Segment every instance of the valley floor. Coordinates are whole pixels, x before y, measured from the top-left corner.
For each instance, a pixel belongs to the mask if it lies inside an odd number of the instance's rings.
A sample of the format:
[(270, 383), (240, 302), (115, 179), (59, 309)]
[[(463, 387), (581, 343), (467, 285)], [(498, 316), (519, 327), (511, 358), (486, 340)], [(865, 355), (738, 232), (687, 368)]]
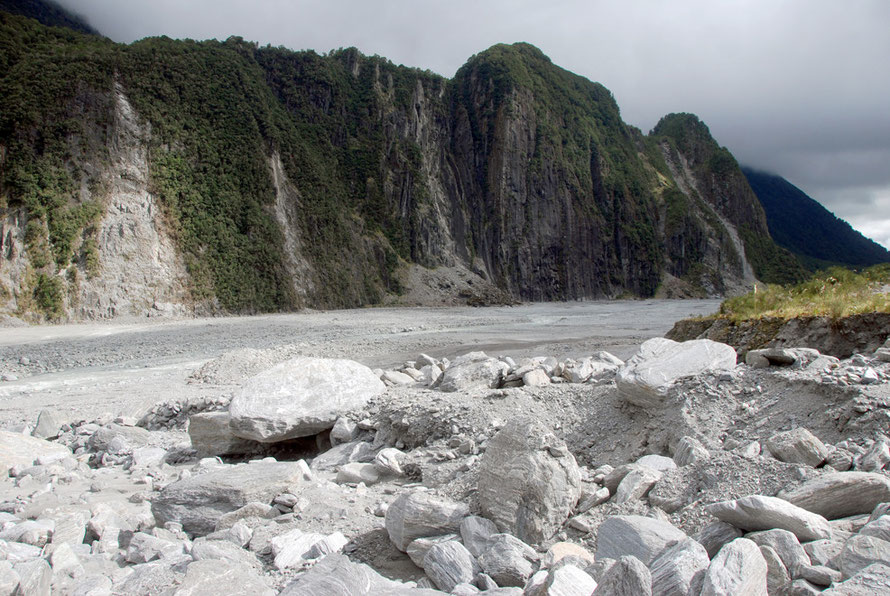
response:
[[(634, 300), (566, 303), (537, 303), (513, 307), (387, 308), (178, 320), (145, 320), (3, 328), (0, 332), (0, 425), (34, 424), (40, 411), (51, 407), (71, 419), (91, 419), (103, 413), (138, 417), (156, 402), (205, 397), (215, 399), (231, 391), (227, 384), (194, 383), (189, 378), (200, 365), (229, 351), (239, 349), (277, 349), (292, 354), (354, 359), (371, 367), (391, 368), (424, 352), (436, 358), (453, 357), (474, 350), (515, 357), (546, 355), (562, 358), (606, 350), (624, 359), (632, 355), (645, 339), (664, 335), (678, 319), (712, 313), (719, 307), (719, 300)], [(228, 371), (232, 387), (239, 385), (247, 371)]]

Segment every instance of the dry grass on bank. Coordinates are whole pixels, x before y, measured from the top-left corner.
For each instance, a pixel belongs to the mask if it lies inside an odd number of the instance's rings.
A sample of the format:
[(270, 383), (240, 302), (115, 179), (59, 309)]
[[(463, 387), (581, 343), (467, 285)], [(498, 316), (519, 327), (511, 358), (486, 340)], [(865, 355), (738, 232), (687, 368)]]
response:
[(770, 285), (765, 287), (757, 287), (754, 291), (744, 295), (727, 299), (721, 305), (718, 316), (735, 321), (772, 317), (787, 319), (806, 316), (826, 316), (836, 319), (857, 314), (873, 312), (890, 312), (890, 263), (873, 266), (859, 273), (847, 269), (836, 267), (816, 274), (812, 279), (793, 286)]

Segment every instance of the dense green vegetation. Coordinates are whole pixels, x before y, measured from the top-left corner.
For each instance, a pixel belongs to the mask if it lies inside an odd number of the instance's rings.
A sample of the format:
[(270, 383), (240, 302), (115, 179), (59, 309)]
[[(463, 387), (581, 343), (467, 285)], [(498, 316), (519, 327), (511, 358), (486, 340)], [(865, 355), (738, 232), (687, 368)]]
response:
[(828, 316), (834, 319), (855, 314), (874, 312), (890, 312), (890, 294), (887, 289), (890, 284), (890, 264), (872, 266), (860, 273), (838, 267), (831, 268), (797, 285), (771, 285), (741, 296), (730, 298), (722, 303), (718, 316), (736, 321), (768, 317), (787, 319), (803, 316)]
[[(672, 150), (683, 155), (699, 182), (698, 190), (709, 205), (720, 206), (721, 215), (737, 227), (745, 249), (745, 255), (758, 278), (766, 282), (782, 284), (799, 282), (807, 277), (806, 272), (793, 254), (775, 244), (768, 231), (765, 217), (736, 160), (727, 149), (718, 145), (711, 135), (708, 127), (693, 114), (681, 113), (664, 116), (652, 131), (652, 135), (670, 144)], [(715, 221), (711, 227), (718, 228), (723, 227)]]
[(764, 209), (771, 235), (777, 244), (793, 252), (810, 270), (822, 269), (834, 265), (843, 265), (855, 267), (867, 266), (890, 261), (890, 251), (856, 231), (846, 222), (838, 218), (813, 199), (781, 177), (747, 168), (741, 168)]
[[(116, 114), (125, 100), (131, 104), (148, 145), (150, 188), (185, 261), (195, 302), (232, 312), (271, 311), (302, 306), (343, 307), (371, 304), (400, 291), (399, 270), (406, 261), (434, 267), (442, 262), (427, 239), (444, 216), (461, 258), (482, 258), (502, 288), (545, 299), (655, 293), (667, 260), (676, 274), (693, 280), (709, 276), (700, 260), (709, 238), (716, 237), (723, 251), (731, 255), (734, 249), (707, 196), (686, 196), (673, 181), (659, 144), (665, 140), (695, 163), (695, 175), (733, 193), (739, 174), (734, 158), (712, 140), (706, 126), (689, 114), (667, 119), (651, 137), (622, 123), (618, 106), (606, 88), (553, 65), (543, 53), (529, 44), (497, 45), (471, 58), (452, 81), (347, 48), (324, 55), (256, 45), (236, 37), (220, 42), (149, 38), (127, 46), (0, 13), (0, 207), (27, 212), (26, 246), (32, 269), (25, 290), (33, 307), (53, 318), (70, 305), (78, 280), (100, 272), (97, 224), (108, 199), (107, 179), (113, 166), (109, 151), (121, 129)], [(749, 258), (765, 280), (786, 281), (783, 257), (756, 225), (743, 234)], [(300, 254), (286, 255), (277, 190), (296, 222)], [(293, 286), (291, 257), (300, 257), (308, 272), (300, 289)], [(433, 205), (428, 182), (446, 188), (448, 205)], [(526, 147), (507, 137), (516, 130), (534, 141)], [(273, 179), (274, 160), (280, 159), (287, 181)]]

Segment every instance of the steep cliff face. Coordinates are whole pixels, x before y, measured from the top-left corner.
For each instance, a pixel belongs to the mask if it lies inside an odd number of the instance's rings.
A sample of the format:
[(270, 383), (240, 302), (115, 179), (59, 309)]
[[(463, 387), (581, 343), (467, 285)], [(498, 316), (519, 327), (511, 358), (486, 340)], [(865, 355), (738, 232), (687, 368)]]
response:
[(661, 125), (650, 138), (624, 123), (608, 89), (561, 69), (529, 44), (498, 45), (471, 58), (452, 80), (344, 49), (326, 56), (249, 44), (235, 37), (222, 43), (148, 39), (128, 46), (35, 25), (0, 13), (0, 27), (15, 42), (0, 49), (7, 72), (0, 82), (0, 157), (7, 164), (0, 178), (3, 224), (0, 298), (6, 311), (50, 316), (98, 317), (165, 312), (248, 312), (302, 307), (346, 307), (430, 296), (413, 285), (428, 284), (440, 297), (452, 290), (461, 300), (559, 300), (655, 294), (662, 286), (681, 288), (672, 295), (705, 295), (735, 291), (753, 281), (749, 236), (772, 247), (749, 187), (724, 168), (719, 147), (698, 127)]

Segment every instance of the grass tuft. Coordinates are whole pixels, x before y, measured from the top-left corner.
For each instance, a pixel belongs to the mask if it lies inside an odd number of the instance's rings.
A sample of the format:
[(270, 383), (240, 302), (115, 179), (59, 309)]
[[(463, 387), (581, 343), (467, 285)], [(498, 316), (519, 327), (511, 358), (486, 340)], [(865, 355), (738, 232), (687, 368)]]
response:
[(861, 272), (856, 272), (836, 266), (818, 274), (809, 280), (795, 285), (769, 285), (744, 295), (728, 299), (721, 304), (718, 317), (738, 321), (770, 317), (789, 319), (806, 316), (827, 316), (834, 320), (851, 315), (874, 312), (890, 312), (890, 263), (873, 266)]

